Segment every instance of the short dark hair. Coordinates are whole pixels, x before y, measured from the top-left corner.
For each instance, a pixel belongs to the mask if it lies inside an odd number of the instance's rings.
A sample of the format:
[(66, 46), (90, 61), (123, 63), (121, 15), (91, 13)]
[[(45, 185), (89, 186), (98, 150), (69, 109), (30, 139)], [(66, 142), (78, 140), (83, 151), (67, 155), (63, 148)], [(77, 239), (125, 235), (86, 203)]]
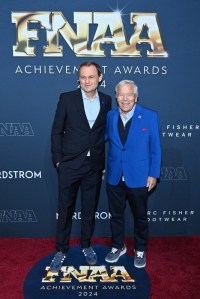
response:
[(87, 61), (83, 63), (79, 66), (78, 73), (78, 77), (80, 73), (80, 69), (84, 66), (87, 66), (88, 67), (92, 65), (96, 67), (99, 78), (100, 77), (102, 73), (101, 68), (97, 63), (89, 61)]

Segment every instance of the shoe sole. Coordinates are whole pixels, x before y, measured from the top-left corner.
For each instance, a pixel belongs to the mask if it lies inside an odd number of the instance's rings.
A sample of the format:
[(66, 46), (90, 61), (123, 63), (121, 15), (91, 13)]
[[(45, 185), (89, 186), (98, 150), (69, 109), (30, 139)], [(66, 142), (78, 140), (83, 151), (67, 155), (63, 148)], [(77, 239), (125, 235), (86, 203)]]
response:
[(60, 271), (63, 265), (62, 265), (56, 269), (51, 269), (51, 266), (49, 270), (53, 273), (56, 273)]
[[(93, 265), (97, 264), (97, 256), (96, 256), (96, 260), (92, 262), (88, 262), (87, 259), (86, 255), (83, 253), (83, 250), (82, 253), (85, 258), (86, 262), (88, 265), (92, 266)], [(95, 255), (96, 255), (96, 254)]]
[(96, 265), (97, 263), (97, 261), (96, 261), (92, 263), (91, 262), (89, 263), (86, 261), (88, 265), (93, 266), (91, 265)]
[(119, 258), (115, 258), (117, 259), (111, 261), (106, 259), (105, 257), (105, 260), (106, 262), (110, 263), (114, 263), (118, 261), (121, 256), (125, 254), (127, 250), (126, 247), (125, 247), (123, 251), (121, 251), (118, 257)]
[(134, 264), (135, 267), (141, 269), (139, 268), (144, 268), (146, 266), (146, 262), (144, 265), (140, 266)]

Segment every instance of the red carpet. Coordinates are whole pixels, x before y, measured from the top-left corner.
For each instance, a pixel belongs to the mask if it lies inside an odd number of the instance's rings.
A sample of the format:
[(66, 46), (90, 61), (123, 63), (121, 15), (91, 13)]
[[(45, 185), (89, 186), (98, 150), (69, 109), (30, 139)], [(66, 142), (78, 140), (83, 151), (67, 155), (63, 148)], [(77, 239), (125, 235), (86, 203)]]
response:
[[(199, 285), (200, 277), (200, 237), (151, 237), (149, 240), (149, 247), (147, 255), (147, 271), (150, 277), (152, 288), (152, 293), (150, 299), (200, 299), (200, 293)], [(54, 239), (33, 239), (1, 238), (0, 243), (1, 269), (1, 282), (0, 299), (23, 299), (23, 292), (22, 294), (23, 283), (29, 271), (38, 260), (54, 251)], [(92, 242), (110, 246), (110, 238), (94, 238)], [(131, 238), (126, 238), (126, 244), (128, 248), (128, 253), (132, 255), (133, 253)], [(79, 239), (71, 239), (71, 245), (79, 244)]]

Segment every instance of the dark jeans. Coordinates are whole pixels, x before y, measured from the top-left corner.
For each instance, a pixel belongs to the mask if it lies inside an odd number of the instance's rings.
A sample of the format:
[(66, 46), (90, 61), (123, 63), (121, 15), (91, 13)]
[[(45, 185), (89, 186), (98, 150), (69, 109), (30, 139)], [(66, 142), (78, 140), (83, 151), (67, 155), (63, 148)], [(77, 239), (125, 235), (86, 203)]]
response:
[(73, 169), (68, 167), (66, 162), (62, 162), (59, 166), (58, 170), (59, 184), (59, 206), (58, 210), (59, 216), (57, 226), (56, 241), (56, 248), (58, 251), (67, 252), (69, 247), (69, 240), (71, 231), (72, 223), (72, 217), (75, 209), (77, 194), (80, 186), (81, 196), (81, 244), (84, 249), (90, 246), (90, 239), (94, 231), (95, 225), (95, 213), (97, 209), (102, 179), (102, 171), (95, 172), (92, 168), (90, 159), (86, 157), (86, 159), (82, 166), (78, 169)]
[(146, 251), (147, 247), (148, 233), (147, 205), (148, 195), (148, 191), (147, 187), (137, 188), (130, 188), (126, 186), (125, 182), (121, 180), (117, 186), (107, 184), (107, 190), (109, 207), (111, 215), (110, 225), (111, 229), (112, 237), (112, 246), (119, 249), (123, 247), (124, 243), (124, 215), (126, 204), (126, 200), (128, 200), (132, 213), (134, 221), (134, 228), (133, 232), (134, 244), (134, 249), (140, 251)]

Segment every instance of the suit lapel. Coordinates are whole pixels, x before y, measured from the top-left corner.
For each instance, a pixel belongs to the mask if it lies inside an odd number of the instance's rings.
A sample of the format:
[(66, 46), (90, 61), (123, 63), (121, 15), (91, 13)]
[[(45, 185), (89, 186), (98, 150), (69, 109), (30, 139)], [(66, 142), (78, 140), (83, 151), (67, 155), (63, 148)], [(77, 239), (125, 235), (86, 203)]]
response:
[(76, 92), (76, 100), (74, 100), (75, 103), (77, 107), (77, 110), (84, 122), (88, 127), (90, 130), (90, 127), (86, 116), (84, 107), (83, 100), (82, 96), (81, 91), (79, 88)]
[(120, 144), (121, 147), (123, 147), (119, 134), (118, 127), (118, 125), (119, 111), (117, 107), (116, 110), (113, 116), (113, 132), (115, 137), (116, 135), (116, 137), (118, 144)]
[(100, 110), (95, 121), (93, 126), (92, 129), (95, 128), (96, 124), (98, 124), (99, 121), (104, 114), (106, 109), (106, 103), (103, 95), (99, 92), (98, 91), (99, 96), (100, 106)]
[(127, 138), (125, 145), (126, 146), (128, 146), (129, 143), (133, 143), (133, 139), (136, 132), (137, 132), (137, 128), (140, 123), (142, 117), (142, 113), (141, 108), (137, 103), (136, 105), (133, 117), (131, 123), (131, 124)]

